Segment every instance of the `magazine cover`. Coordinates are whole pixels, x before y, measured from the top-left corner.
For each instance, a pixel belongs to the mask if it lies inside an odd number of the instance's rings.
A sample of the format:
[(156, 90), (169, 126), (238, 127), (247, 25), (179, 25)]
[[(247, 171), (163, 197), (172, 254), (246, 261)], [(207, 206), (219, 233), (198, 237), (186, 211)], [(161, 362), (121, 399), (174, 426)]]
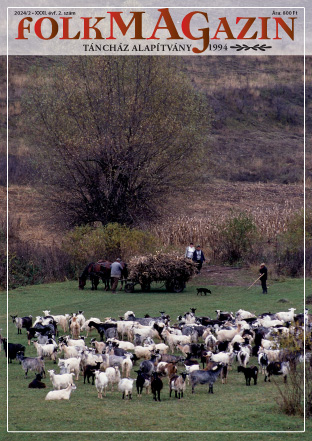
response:
[(186, 2), (166, 1), (28, 1), (2, 3), (1, 44), (1, 268), (0, 315), (1, 435), (6, 439), (122, 439), (224, 439), (306, 439), (311, 436), (312, 394), (311, 284), (312, 242), (310, 121), (311, 47), (311, 5), (306, 1), (247, 2), (243, 0)]

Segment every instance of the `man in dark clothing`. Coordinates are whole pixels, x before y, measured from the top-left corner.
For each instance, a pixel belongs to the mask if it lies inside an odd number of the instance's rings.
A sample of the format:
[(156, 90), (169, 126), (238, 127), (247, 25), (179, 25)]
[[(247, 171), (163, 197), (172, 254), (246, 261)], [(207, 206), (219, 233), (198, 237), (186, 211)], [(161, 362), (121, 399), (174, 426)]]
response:
[(262, 287), (263, 294), (267, 294), (267, 284), (266, 286), (267, 278), (267, 269), (264, 263), (263, 262), (260, 266), (260, 268), (259, 272), (261, 277), (260, 278), (261, 283)]
[(198, 274), (199, 274), (202, 267), (204, 260), (205, 262), (205, 257), (203, 252), (201, 249), (200, 245), (197, 245), (195, 250), (193, 254), (193, 258), (192, 260), (197, 263), (198, 270)]

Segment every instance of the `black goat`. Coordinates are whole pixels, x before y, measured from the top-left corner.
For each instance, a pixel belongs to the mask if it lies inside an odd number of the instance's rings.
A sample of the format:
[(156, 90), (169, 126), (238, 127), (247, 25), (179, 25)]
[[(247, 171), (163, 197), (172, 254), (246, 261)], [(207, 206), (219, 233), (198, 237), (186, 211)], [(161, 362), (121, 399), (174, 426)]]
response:
[[(227, 351), (229, 343), (229, 341), (222, 341), (224, 342), (219, 342), (217, 348), (218, 346), (218, 352), (223, 352)], [(236, 349), (235, 348), (234, 346), (234, 351), (236, 350), (240, 350), (240, 348)], [(235, 344), (238, 342), (235, 342), (234, 345), (235, 347)]]
[(153, 394), (153, 397), (155, 401), (161, 401), (160, 398), (160, 391), (161, 391), (163, 387), (163, 383), (161, 379), (160, 380), (159, 375), (157, 372), (153, 372), (152, 376), (151, 385), (151, 390)]
[(11, 316), (11, 317), (16, 326), (18, 330), (18, 334), (22, 334), (21, 329), (24, 328), (28, 331), (28, 330), (32, 325), (32, 316), (20, 317), (19, 317), (16, 315)]
[(270, 376), (275, 375), (282, 375), (284, 379), (284, 383), (287, 383), (287, 377), (289, 370), (289, 362), (270, 362), (267, 367), (264, 381), (270, 381)]
[(189, 367), (194, 365), (198, 365), (199, 364), (198, 360), (194, 359), (191, 359), (192, 354), (190, 353), (188, 353), (186, 358), (183, 362), (185, 367)]
[(243, 372), (245, 376), (246, 384), (246, 386), (250, 386), (251, 379), (252, 377), (254, 381), (254, 385), (258, 384), (257, 383), (258, 368), (255, 366), (246, 367), (246, 368), (242, 366), (238, 366), (237, 371), (239, 372)]
[(161, 356), (157, 353), (158, 354), (152, 354), (150, 360), (145, 360), (140, 364), (140, 368), (142, 371), (144, 373), (151, 376), (155, 370), (155, 365), (157, 361), (158, 360), (159, 360)]
[(258, 356), (258, 362), (262, 372), (262, 374), (265, 374), (266, 370), (267, 367), (269, 363), (268, 360), (267, 354), (261, 353)]
[(214, 311), (217, 313), (217, 320), (224, 321), (232, 321), (234, 318), (233, 314), (230, 312), (218, 310)]
[(28, 388), (37, 388), (39, 389), (46, 388), (46, 384), (41, 381), (42, 377), (40, 374), (37, 374), (35, 379), (28, 385)]
[(34, 327), (30, 327), (27, 331), (28, 344), (30, 345), (30, 342), (32, 338), (34, 338), (36, 333), (37, 333), (43, 336), (53, 335), (57, 335), (57, 327), (56, 322), (54, 322), (47, 325), (43, 325), (39, 323), (37, 323)]
[(104, 335), (106, 335), (108, 329), (111, 328), (117, 328), (117, 323), (95, 323), (94, 321), (90, 321), (88, 325), (90, 328), (93, 327), (97, 330), (100, 335), (101, 342), (102, 341), (104, 341)]
[(88, 365), (84, 366), (84, 385), (85, 383), (86, 377), (89, 384), (90, 382), (90, 376), (92, 379), (92, 385), (94, 385), (95, 375), (95, 371), (100, 369), (101, 362), (97, 362), (96, 365)]
[(148, 388), (150, 387), (151, 383), (151, 376), (150, 376), (142, 371), (140, 368), (139, 370), (135, 371), (138, 375), (137, 374), (136, 384), (138, 396), (140, 396), (142, 395), (142, 391), (145, 386), (146, 389), (146, 393), (148, 393)]
[(9, 363), (12, 363), (12, 360), (17, 358), (16, 357), (18, 352), (22, 352), (24, 355), (25, 350), (25, 346), (21, 345), (22, 344), (7, 343), (7, 339), (5, 338), (2, 339), (3, 343), (3, 347), (4, 351)]

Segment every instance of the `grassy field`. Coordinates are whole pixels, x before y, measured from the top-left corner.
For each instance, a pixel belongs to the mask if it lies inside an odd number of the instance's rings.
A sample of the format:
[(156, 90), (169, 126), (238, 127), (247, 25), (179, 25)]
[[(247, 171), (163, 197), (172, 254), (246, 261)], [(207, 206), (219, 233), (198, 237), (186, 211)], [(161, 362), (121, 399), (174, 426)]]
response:
[[(264, 383), (262, 375), (257, 386), (246, 387), (244, 377), (236, 372), (236, 363), (230, 373), (227, 386), (218, 381), (215, 385), (215, 395), (208, 395), (205, 387), (200, 385), (192, 396), (188, 385), (184, 400), (169, 399), (167, 380), (165, 380), (161, 403), (154, 403), (150, 395), (138, 399), (135, 392), (132, 402), (123, 401), (119, 392), (108, 392), (107, 397), (98, 401), (95, 386), (84, 384), (81, 376), (76, 383), (77, 387), (69, 402), (46, 402), (44, 398), (51, 385), (50, 380), (46, 378), (47, 390), (31, 390), (26, 387), (35, 375), (29, 372), (29, 380), (25, 379), (20, 365), (15, 360), (9, 367), (9, 431), (42, 431), (46, 432), (65, 431), (207, 431), (303, 431), (303, 419), (299, 417), (289, 417), (281, 413), (277, 404), (278, 392), (274, 383)], [(138, 317), (146, 313), (156, 315), (163, 309), (175, 320), (178, 314), (186, 312), (191, 307), (197, 307), (197, 315), (208, 315), (215, 317), (215, 309), (234, 310), (241, 308), (259, 313), (267, 311), (274, 312), (294, 307), (300, 312), (303, 310), (303, 280), (289, 280), (271, 285), (268, 296), (261, 296), (259, 286), (248, 290), (241, 286), (209, 286), (213, 293), (208, 297), (196, 297), (195, 287), (200, 285), (200, 279), (194, 279), (182, 294), (167, 294), (160, 287), (156, 287), (150, 294), (144, 294), (137, 290), (134, 294), (119, 293), (114, 296), (101, 288), (96, 292), (92, 292), (89, 285), (87, 290), (79, 291), (76, 282), (59, 283), (20, 288), (9, 293), (9, 314), (30, 315), (34, 316), (42, 314), (42, 309), (50, 309), (53, 314), (74, 312), (82, 308), (86, 317), (96, 316), (102, 319), (107, 316), (117, 317), (132, 309)], [(16, 327), (9, 321), (10, 342), (26, 344), (25, 330), (18, 337)], [(5, 329), (5, 311), (6, 295), (1, 294), (1, 319), (0, 326)], [(40, 434), (42, 439), (55, 439), (67, 435)], [(0, 364), (1, 372), (5, 371), (5, 359), (3, 350), (0, 354)], [(166, 434), (163, 439), (181, 439), (181, 434)], [(34, 347), (26, 347), (26, 355), (35, 356)], [(289, 433), (292, 438), (303, 439), (302, 434)], [(150, 439), (150, 434), (141, 433), (139, 439)], [(56, 368), (51, 361), (46, 361), (47, 369)], [(32, 439), (34, 434), (25, 434), (22, 439)], [(267, 439), (276, 439), (273, 433), (265, 435)], [(103, 439), (104, 434), (94, 435), (97, 439)], [(115, 435), (117, 439), (124, 439), (121, 433)], [(279, 299), (287, 299), (288, 303), (279, 303)], [(222, 434), (222, 439), (227, 439), (230, 434)], [(10, 438), (17, 436), (10, 433), (5, 435)], [(79, 439), (85, 439), (83, 434), (77, 435)], [(3, 418), (6, 413), (4, 408), (1, 414)], [(254, 435), (248, 434), (260, 439), (260, 434)], [(281, 384), (282, 380), (277, 378), (277, 382)], [(4, 390), (2, 380), (1, 394)], [(257, 363), (255, 358), (250, 363)]]

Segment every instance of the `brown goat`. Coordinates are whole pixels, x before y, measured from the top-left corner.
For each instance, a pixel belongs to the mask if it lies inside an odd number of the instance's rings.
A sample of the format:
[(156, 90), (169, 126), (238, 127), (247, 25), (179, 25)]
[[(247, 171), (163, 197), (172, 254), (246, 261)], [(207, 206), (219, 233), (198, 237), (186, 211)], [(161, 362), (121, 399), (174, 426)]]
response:
[(80, 335), (80, 326), (78, 322), (77, 317), (73, 317), (70, 325), (70, 329), (72, 336), (73, 339), (78, 339)]

